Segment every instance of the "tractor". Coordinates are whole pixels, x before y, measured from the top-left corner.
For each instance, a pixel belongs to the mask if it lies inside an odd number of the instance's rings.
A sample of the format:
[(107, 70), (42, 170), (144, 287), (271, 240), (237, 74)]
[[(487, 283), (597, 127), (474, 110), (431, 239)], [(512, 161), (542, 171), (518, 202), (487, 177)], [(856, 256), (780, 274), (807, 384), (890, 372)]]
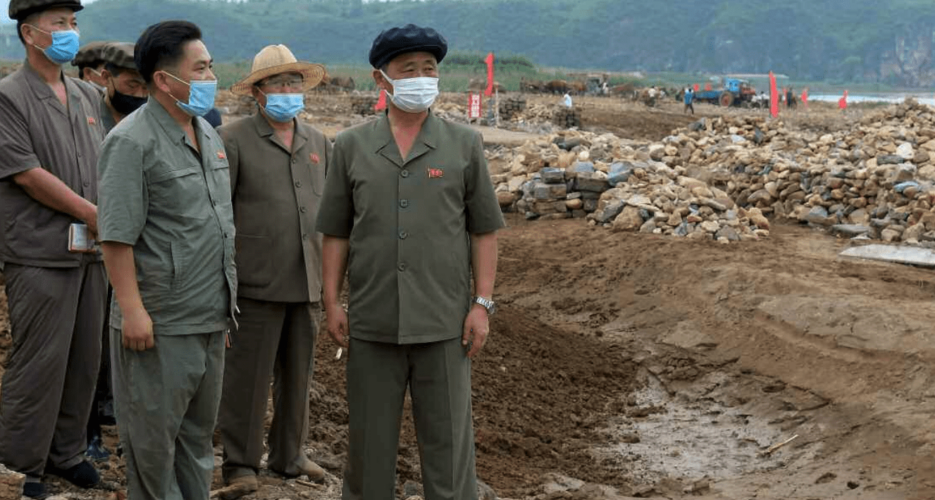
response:
[(694, 93), (694, 102), (705, 102), (726, 107), (735, 106), (746, 107), (750, 107), (754, 97), (756, 96), (756, 91), (747, 81), (733, 78), (724, 78), (724, 88), (719, 90), (713, 90), (709, 83), (705, 88)]

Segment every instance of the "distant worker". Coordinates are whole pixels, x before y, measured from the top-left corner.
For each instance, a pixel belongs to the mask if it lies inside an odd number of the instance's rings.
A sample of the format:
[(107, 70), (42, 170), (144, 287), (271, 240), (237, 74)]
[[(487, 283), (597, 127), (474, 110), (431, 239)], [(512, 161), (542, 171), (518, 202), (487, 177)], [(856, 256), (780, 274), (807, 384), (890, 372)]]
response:
[(791, 109), (795, 109), (797, 105), (796, 99), (792, 86), (786, 90), (786, 103), (787, 107)]
[(102, 56), (102, 52), (107, 43), (102, 41), (94, 41), (86, 44), (80, 48), (71, 63), (78, 68), (78, 74), (79, 78), (91, 84), (103, 93), (106, 86), (106, 81), (102, 74), (104, 63)]
[(686, 88), (684, 94), (684, 101), (685, 107), (684, 112), (688, 112), (690, 109), (692, 116), (694, 113), (693, 104), (694, 94), (691, 88)]
[(572, 108), (573, 104), (571, 96), (567, 93), (565, 93), (563, 99), (563, 105), (567, 108)]

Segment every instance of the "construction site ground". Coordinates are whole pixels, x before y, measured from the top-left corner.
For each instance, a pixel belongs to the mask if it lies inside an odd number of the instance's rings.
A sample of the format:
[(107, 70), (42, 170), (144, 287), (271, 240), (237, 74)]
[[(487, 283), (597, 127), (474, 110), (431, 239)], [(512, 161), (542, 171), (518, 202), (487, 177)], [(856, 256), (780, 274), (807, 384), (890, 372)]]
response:
[[(935, 279), (929, 269), (842, 259), (838, 254), (851, 243), (803, 226), (775, 221), (767, 240), (729, 244), (632, 233), (615, 233), (580, 220), (530, 221), (507, 213), (508, 228), (501, 232), (496, 295), (500, 310), (492, 317), (489, 344), (473, 364), (473, 393), (478, 477), (501, 499), (669, 498), (742, 499), (935, 499), (935, 308)], [(321, 336), (317, 351), (307, 451), (329, 474), (322, 485), (285, 479), (263, 471), (260, 490), (246, 499), (340, 499), (341, 475), (347, 449), (347, 406), (345, 402), (345, 358), (335, 359), (336, 344)], [(602, 98), (578, 99), (584, 128), (612, 132), (620, 137), (658, 140), (700, 116), (720, 116), (723, 109), (696, 104), (696, 117), (685, 116), (675, 101), (654, 108)], [(420, 495), (420, 468), (413, 424), (407, 413), (400, 442), (398, 498)], [(82, 491), (50, 478), (52, 489), (65, 498), (112, 499), (124, 488), (124, 461), (116, 456), (102, 466), (105, 481), (99, 490)], [(355, 121), (343, 111), (348, 96), (315, 95), (310, 110), (314, 121), (331, 134)], [(786, 117), (787, 124), (828, 131), (862, 112), (822, 108)], [(0, 299), (0, 349), (4, 354), (11, 344), (5, 301)], [(116, 447), (116, 429), (107, 427), (107, 445)], [(559, 96), (542, 96), (529, 99), (557, 103)], [(493, 133), (484, 142), (507, 141)], [(761, 111), (729, 110), (733, 113), (765, 113)], [(218, 470), (214, 487), (222, 487)]]

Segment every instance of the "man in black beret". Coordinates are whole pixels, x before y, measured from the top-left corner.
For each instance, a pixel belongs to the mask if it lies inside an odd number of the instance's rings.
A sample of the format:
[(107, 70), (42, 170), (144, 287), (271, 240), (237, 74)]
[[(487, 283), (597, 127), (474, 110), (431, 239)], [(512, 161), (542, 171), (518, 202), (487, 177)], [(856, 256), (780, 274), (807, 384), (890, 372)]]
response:
[(104, 63), (102, 74), (106, 90), (102, 110), (102, 120), (106, 132), (110, 132), (122, 119), (146, 103), (149, 93), (148, 87), (137, 69), (134, 59), (134, 44), (129, 42), (114, 42), (106, 45), (102, 50), (102, 56)]
[[(375, 83), (391, 97), (387, 112), (377, 120), (350, 129), (337, 136), (316, 226), (323, 235), (323, 290), (328, 332), (342, 348), (348, 348), (347, 395), (349, 406), (349, 462), (344, 476), (343, 499), (394, 499), (396, 463), (400, 421), (406, 389), (410, 391), (421, 456), (425, 499), (477, 499), (471, 404), (470, 359), (483, 348), (488, 331), (488, 315), (494, 313), (493, 292), (497, 255), (496, 231), (504, 225), (486, 165), (481, 134), (470, 128), (438, 118), (429, 109), (438, 94), (438, 66), (447, 52), (447, 41), (433, 29), (411, 25), (382, 32), (373, 43), (370, 55)], [(349, 278), (349, 301), (347, 313), (338, 300), (346, 270)]]
[(75, 13), (83, 7), (78, 0), (11, 0), (8, 14), (18, 22), (18, 32), (28, 56), (21, 69), (0, 82), (0, 223), (0, 262), (4, 273), (13, 341), (0, 391), (0, 463), (26, 475), (25, 496), (43, 499), (48, 493), (40, 479), (44, 473), (59, 474), (78, 486), (91, 487), (100, 480), (96, 469), (84, 459), (87, 444), (85, 432), (99, 366), (106, 283), (100, 252), (92, 247), (70, 247), (70, 234), (76, 227), (85, 230), (92, 243), (97, 231), (97, 162), (103, 137), (100, 113), (100, 93), (88, 83), (64, 75), (61, 66), (73, 60), (80, 45)]

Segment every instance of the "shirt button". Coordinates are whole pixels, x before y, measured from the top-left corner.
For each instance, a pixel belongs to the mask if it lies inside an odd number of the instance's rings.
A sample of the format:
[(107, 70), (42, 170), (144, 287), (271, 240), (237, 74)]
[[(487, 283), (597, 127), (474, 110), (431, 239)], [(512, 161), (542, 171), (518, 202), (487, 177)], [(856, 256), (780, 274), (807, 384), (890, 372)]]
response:
[(220, 203), (216, 200), (213, 200), (213, 204), (214, 206), (218, 206), (219, 204)]
[(304, 240), (308, 238), (308, 237), (307, 233), (303, 233), (301, 237)]
[(399, 231), (399, 237), (401, 240), (405, 240), (409, 235), (407, 231), (403, 230)]
[(407, 170), (402, 170), (400, 173), (401, 177), (406, 178), (410, 175), (409, 171)]
[(300, 212), (302, 213), (306, 213), (307, 211), (306, 207), (302, 206), (304, 207), (300, 207)]
[(90, 186), (90, 182), (88, 181), (84, 181), (83, 185), (85, 186), (83, 187), (88, 187)]
[(409, 206), (409, 202), (407, 199), (403, 199), (399, 201), (399, 203), (400, 207), (405, 208), (406, 208)]
[(300, 181), (296, 181), (295, 183), (295, 187), (298, 188), (302, 187), (301, 186), (301, 182)]
[(293, 164), (297, 163), (297, 160), (294, 156), (291, 161)]
[(77, 152), (77, 157), (80, 158), (82, 158), (82, 154), (79, 152), (78, 154)]
[(406, 269), (406, 264), (404, 263), (399, 263), (398, 266), (398, 270), (402, 272), (404, 272)]

